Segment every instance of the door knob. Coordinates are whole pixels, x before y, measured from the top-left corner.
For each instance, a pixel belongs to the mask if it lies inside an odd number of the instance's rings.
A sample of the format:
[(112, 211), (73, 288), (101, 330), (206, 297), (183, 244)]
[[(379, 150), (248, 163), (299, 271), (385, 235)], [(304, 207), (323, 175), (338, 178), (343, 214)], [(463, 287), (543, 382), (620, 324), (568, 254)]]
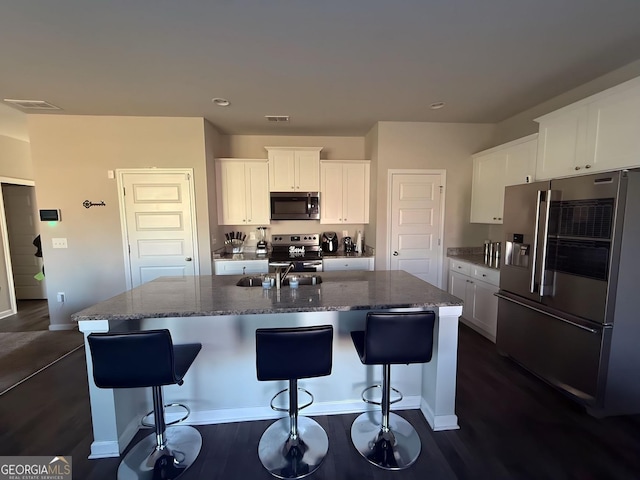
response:
[(393, 254), (393, 256), (397, 256), (400, 254), (396, 251), (394, 251)]
[(187, 257), (186, 256), (185, 261), (189, 262), (193, 260), (192, 259), (191, 257)]

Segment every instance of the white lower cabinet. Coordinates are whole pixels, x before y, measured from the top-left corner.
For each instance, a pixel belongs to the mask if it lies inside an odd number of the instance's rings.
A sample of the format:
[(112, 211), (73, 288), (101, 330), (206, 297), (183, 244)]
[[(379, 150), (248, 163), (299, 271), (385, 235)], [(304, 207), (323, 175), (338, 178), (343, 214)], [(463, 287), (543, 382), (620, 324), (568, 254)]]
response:
[(372, 271), (374, 270), (374, 257), (351, 257), (329, 258), (324, 257), (323, 260), (323, 271), (357, 270)]
[(215, 260), (214, 265), (215, 275), (235, 275), (268, 273), (268, 259), (262, 260)]
[(449, 287), (448, 292), (464, 301), (461, 321), (495, 343), (496, 336), (498, 299), (494, 294), (498, 292), (499, 274), (498, 270), (478, 266), (471, 263), (451, 260), (450, 264)]

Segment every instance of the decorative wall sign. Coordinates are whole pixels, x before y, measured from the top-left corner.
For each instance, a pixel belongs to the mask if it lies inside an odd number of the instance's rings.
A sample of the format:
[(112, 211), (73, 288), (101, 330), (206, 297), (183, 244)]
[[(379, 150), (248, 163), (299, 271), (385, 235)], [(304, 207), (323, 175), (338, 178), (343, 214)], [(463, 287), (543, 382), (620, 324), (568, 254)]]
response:
[(82, 205), (87, 209), (93, 206), (106, 206), (105, 202), (103, 201), (96, 203), (92, 202), (88, 200), (85, 200)]

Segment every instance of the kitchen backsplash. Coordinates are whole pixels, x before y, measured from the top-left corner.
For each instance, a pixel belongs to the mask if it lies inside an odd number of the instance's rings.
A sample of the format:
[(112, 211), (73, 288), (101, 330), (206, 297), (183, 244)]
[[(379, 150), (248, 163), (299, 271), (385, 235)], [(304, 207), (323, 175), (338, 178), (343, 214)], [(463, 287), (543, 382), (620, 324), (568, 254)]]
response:
[(447, 256), (467, 255), (471, 255), (475, 254), (484, 255), (484, 249), (483, 245), (478, 247), (451, 247), (447, 248), (447, 253), (446, 251)]

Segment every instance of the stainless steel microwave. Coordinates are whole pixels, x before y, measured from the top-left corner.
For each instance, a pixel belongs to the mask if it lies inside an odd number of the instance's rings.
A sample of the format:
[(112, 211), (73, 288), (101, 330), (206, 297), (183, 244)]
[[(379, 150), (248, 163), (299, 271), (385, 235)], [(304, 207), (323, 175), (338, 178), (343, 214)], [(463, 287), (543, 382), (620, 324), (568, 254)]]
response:
[(320, 219), (319, 192), (270, 192), (270, 207), (272, 220), (316, 220)]

